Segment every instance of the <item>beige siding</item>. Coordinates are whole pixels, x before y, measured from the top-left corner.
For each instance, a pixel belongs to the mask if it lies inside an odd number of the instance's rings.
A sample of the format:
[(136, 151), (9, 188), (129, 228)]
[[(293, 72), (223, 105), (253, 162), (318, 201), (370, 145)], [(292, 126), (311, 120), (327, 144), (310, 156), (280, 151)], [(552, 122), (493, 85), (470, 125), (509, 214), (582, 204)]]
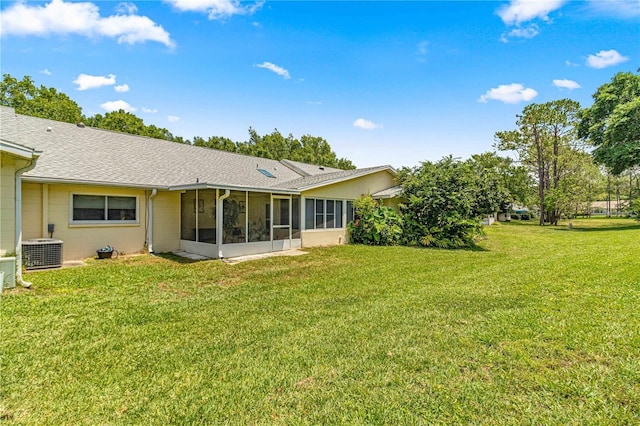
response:
[(329, 246), (343, 244), (347, 244), (347, 233), (346, 229), (334, 229), (330, 230), (312, 230), (302, 231), (301, 238), (302, 247)]
[(23, 241), (28, 239), (49, 237), (47, 235), (42, 235), (42, 184), (28, 183), (22, 182), (22, 237)]
[(396, 185), (394, 178), (390, 172), (385, 171), (375, 173), (346, 181), (302, 192), (302, 196), (309, 198), (351, 199), (355, 199), (362, 195), (369, 193), (374, 193), (378, 191), (392, 187)]
[(4, 152), (0, 152), (0, 247), (0, 256), (6, 256), (15, 253), (15, 171), (20, 167), (23, 162)]
[[(145, 247), (145, 222), (147, 213), (144, 190), (94, 186), (48, 184), (48, 205), (42, 206), (44, 184), (23, 183), (23, 239), (50, 237), (43, 234), (43, 214), (47, 217), (47, 222), (56, 226), (52, 237), (64, 241), (63, 254), (64, 260), (75, 260), (95, 256), (96, 250), (109, 244), (125, 255), (142, 251)], [(136, 196), (138, 200), (138, 213), (139, 221), (135, 224), (70, 224), (70, 204), (72, 194)]]
[(153, 248), (154, 252), (159, 253), (175, 251), (180, 248), (180, 192), (168, 192), (164, 191), (158, 193), (154, 199), (153, 212), (154, 217), (153, 222), (154, 226), (153, 231)]

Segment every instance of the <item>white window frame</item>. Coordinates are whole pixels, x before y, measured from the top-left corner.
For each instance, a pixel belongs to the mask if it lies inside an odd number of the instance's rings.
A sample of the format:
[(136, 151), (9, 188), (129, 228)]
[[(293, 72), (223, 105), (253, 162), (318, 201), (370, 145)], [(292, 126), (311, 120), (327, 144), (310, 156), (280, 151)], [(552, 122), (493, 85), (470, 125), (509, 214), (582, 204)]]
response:
[[(345, 217), (346, 205), (347, 200), (330, 198), (325, 198), (305, 197), (302, 210), (305, 214), (304, 221), (305, 226), (304, 230), (317, 231), (337, 230), (346, 229)], [(338, 217), (335, 213), (337, 208), (337, 204), (341, 203), (341, 218), (342, 226), (329, 228), (327, 226), (327, 201), (334, 201), (334, 224), (336, 223)], [(306, 217), (306, 203), (309, 199), (314, 201), (313, 218), (313, 228), (307, 228), (306, 225), (307, 218)], [(317, 227), (316, 222), (317, 213), (316, 212), (316, 205), (319, 201), (323, 203), (323, 227)]]
[[(69, 224), (72, 225), (139, 225), (140, 221), (140, 208), (139, 195), (117, 194), (91, 193), (70, 193), (69, 200)], [(108, 197), (120, 197), (135, 198), (135, 210), (136, 220), (74, 220), (74, 195), (85, 196), (90, 196), (105, 197), (105, 218), (108, 218)]]

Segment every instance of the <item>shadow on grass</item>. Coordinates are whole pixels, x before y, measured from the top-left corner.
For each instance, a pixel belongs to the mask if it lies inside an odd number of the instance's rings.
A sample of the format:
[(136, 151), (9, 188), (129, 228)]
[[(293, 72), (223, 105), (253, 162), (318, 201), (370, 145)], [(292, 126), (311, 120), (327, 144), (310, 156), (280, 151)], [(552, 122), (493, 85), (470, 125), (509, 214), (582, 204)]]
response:
[(405, 247), (420, 250), (427, 250), (450, 251), (459, 251), (482, 252), (488, 252), (491, 251), (477, 244), (473, 245), (475, 246), (469, 247), (449, 247), (451, 248), (444, 247), (440, 247), (432, 246), (426, 247), (415, 245), (400, 245), (397, 247)]
[(200, 262), (212, 260), (213, 259), (191, 259), (173, 254), (174, 253), (160, 253), (155, 256), (181, 264), (189, 264), (198, 263)]
[(640, 230), (640, 223), (634, 223), (636, 224), (621, 225), (617, 225), (594, 227), (585, 227), (573, 226), (571, 230), (566, 226), (562, 226), (551, 228), (555, 231), (566, 232), (592, 232), (615, 231), (619, 231)]

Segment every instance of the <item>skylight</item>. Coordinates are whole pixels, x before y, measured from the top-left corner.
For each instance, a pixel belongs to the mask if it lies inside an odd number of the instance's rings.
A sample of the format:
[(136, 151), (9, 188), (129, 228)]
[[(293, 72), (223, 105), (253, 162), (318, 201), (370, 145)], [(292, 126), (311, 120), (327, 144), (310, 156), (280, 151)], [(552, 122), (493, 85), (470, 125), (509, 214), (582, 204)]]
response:
[(272, 178), (277, 178), (272, 173), (264, 169), (262, 169), (258, 168), (257, 170), (267, 177)]

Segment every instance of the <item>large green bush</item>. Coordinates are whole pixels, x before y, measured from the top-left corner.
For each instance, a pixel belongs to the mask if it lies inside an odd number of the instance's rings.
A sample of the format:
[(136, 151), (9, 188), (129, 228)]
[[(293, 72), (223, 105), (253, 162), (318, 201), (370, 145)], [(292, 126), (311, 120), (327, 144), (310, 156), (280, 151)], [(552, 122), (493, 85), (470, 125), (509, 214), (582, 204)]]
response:
[(470, 247), (475, 246), (475, 240), (482, 235), (481, 223), (476, 211), (478, 185), (476, 172), (470, 163), (457, 161), (450, 156), (436, 163), (424, 162), (418, 168), (402, 170), (400, 177), (403, 188), (404, 202), (400, 205), (404, 225), (403, 243), (410, 245), (416, 245), (428, 247), (455, 248)]
[(353, 243), (371, 245), (394, 245), (399, 243), (402, 235), (402, 221), (398, 214), (392, 209), (382, 205), (379, 201), (375, 200), (369, 195), (365, 195), (355, 200), (354, 205), (356, 215), (356, 219), (348, 224), (348, 229)]

